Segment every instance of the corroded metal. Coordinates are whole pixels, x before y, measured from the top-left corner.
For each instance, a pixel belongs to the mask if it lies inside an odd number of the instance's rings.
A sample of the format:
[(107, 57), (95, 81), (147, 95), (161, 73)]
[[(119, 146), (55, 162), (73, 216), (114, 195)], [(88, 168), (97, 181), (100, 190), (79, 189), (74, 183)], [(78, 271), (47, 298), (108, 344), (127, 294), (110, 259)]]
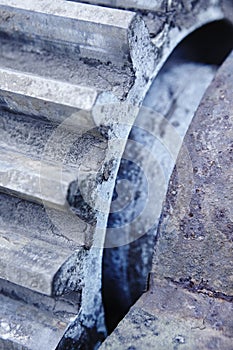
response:
[(125, 318), (116, 329), (104, 343), (100, 349), (123, 349), (127, 348), (138, 349), (177, 349), (183, 347), (189, 349), (232, 349), (233, 334), (232, 305), (233, 301), (232, 282), (232, 189), (233, 182), (232, 173), (233, 160), (232, 155), (232, 139), (233, 103), (232, 99), (233, 85), (233, 52), (219, 70), (214, 80), (206, 92), (186, 135), (171, 178), (167, 195), (160, 221), (158, 236), (154, 251), (152, 271), (148, 280), (148, 290), (131, 309)]
[[(97, 347), (106, 335), (102, 294), (102, 261), (107, 222), (116, 176), (127, 139), (141, 104), (154, 78), (175, 46), (188, 34), (203, 24), (226, 17), (220, 1), (198, 2), (193, 11), (186, 3), (179, 1), (180, 6), (164, 7), (164, 1), (156, 2), (156, 10), (153, 14), (156, 31), (151, 32), (145, 23), (146, 18), (135, 12), (59, 0), (55, 2), (44, 0), (37, 2), (28, 1), (0, 0), (0, 73), (1, 157), (0, 187), (1, 241), (0, 287), (1, 295), (0, 346), (6, 349), (48, 349), (56, 346), (60, 349), (88, 349)], [(158, 19), (157, 7), (163, 12), (163, 16)], [(31, 331), (27, 330), (31, 322)]]
[(181, 348), (188, 349), (197, 349), (205, 350), (209, 349), (232, 350), (232, 334), (233, 330), (232, 321), (232, 304), (227, 301), (211, 297), (201, 293), (193, 293), (187, 290), (181, 288), (168, 281), (159, 279), (151, 275), (151, 283), (149, 291), (139, 299), (116, 329), (102, 345), (100, 350), (115, 349), (123, 350), (126, 349), (142, 350), (151, 349), (165, 349), (172, 350)]
[[(207, 92), (186, 135), (175, 169), (171, 178), (165, 207), (162, 214), (159, 232), (159, 239), (154, 257), (153, 271), (158, 275), (169, 278), (178, 283), (190, 284), (193, 289), (203, 289), (217, 295), (233, 296), (233, 287), (232, 272), (233, 268), (232, 255), (233, 244), (232, 239), (233, 230), (232, 211), (232, 193), (233, 179), (232, 175), (233, 161), (232, 155), (233, 121), (232, 111), (233, 107), (233, 54), (231, 54), (219, 72)], [(191, 158), (191, 163), (187, 164), (187, 155)]]

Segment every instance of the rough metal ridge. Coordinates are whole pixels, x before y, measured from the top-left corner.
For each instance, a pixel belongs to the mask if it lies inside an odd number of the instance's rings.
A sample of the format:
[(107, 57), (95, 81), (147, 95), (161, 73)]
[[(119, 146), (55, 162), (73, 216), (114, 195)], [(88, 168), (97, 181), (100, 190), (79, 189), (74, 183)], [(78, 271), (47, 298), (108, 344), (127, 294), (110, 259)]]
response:
[(101, 349), (166, 349), (177, 349), (181, 348), (192, 349), (232, 349), (233, 332), (232, 313), (233, 292), (232, 275), (232, 194), (232, 133), (233, 51), (220, 69), (205, 94), (187, 132), (172, 175), (170, 180), (167, 194), (160, 220), (157, 241), (154, 250), (152, 269), (148, 282), (148, 290), (131, 309), (129, 313), (101, 347)]
[[(107, 6), (117, 8), (134, 9), (158, 11), (162, 11), (166, 9), (166, 7), (169, 7), (169, 1), (159, 0), (154, 1), (146, 0), (130, 0), (126, 1), (120, 0), (82, 0), (84, 1), (80, 1), (80, 2)], [(171, 6), (171, 2), (170, 0), (170, 4)]]
[[(126, 309), (133, 304), (144, 291), (147, 278), (151, 266), (156, 234), (163, 201), (165, 197), (170, 177), (185, 134), (195, 112), (207, 87), (213, 78), (216, 71), (216, 67), (173, 59), (168, 61), (156, 78), (145, 99), (142, 107), (132, 129), (123, 155), (116, 182), (116, 190), (118, 194), (118, 200), (113, 202), (109, 218), (107, 235), (105, 244), (115, 248), (105, 250), (104, 268), (106, 297), (111, 306), (113, 299), (115, 307), (110, 311), (117, 319), (123, 314), (122, 305)], [(128, 197), (134, 198), (128, 204), (126, 210), (117, 210), (121, 201), (123, 206), (126, 201), (124, 194), (120, 200), (120, 193), (129, 193)], [(134, 184), (129, 190), (128, 181)], [(149, 185), (150, 196), (147, 194)], [(122, 179), (127, 181), (121, 183)]]
[(231, 53), (207, 91), (187, 133), (174, 171), (170, 181), (166, 203), (161, 218), (159, 230), (159, 239), (154, 257), (153, 271), (184, 286), (190, 284), (190, 288), (217, 297), (231, 301), (233, 297), (232, 264), (232, 250), (233, 246), (232, 237), (233, 232), (232, 215), (232, 140), (233, 134), (232, 125), (233, 119), (232, 112), (233, 102), (231, 97), (233, 90), (233, 53)]
[[(221, 1), (197, 1), (192, 8), (182, 1), (167, 3), (172, 7), (164, 8), (164, 2), (155, 2), (156, 8), (151, 9), (158, 31), (148, 29), (140, 13), (61, 0), (54, 2), (43, 0), (35, 2), (27, 0), (0, 0), (0, 151), (0, 253), (0, 347), (4, 349), (87, 349), (97, 348), (106, 336), (102, 298), (102, 260), (107, 221), (117, 172), (127, 138), (140, 106), (152, 81), (173, 49), (186, 35), (205, 23), (229, 17)], [(163, 17), (159, 16), (157, 10), (163, 12)], [(126, 7), (132, 8), (130, 1)]]

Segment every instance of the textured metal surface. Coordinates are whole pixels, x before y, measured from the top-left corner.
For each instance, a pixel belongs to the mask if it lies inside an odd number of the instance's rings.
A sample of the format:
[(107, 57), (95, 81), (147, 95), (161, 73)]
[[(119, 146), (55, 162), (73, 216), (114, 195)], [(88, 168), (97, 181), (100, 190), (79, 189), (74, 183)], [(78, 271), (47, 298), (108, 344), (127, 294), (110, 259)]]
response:
[(0, 250), (1, 258), (1, 273), (0, 277), (8, 280), (12, 282), (45, 294), (51, 295), (52, 291), (51, 290), (54, 276), (64, 262), (70, 256), (70, 251), (63, 249), (62, 252), (54, 249), (54, 246), (35, 239), (32, 242), (28, 237), (28, 239), (19, 233), (6, 231), (1, 229), (1, 246)]
[(40, 348), (49, 349), (53, 349), (57, 346), (57, 341), (63, 334), (68, 324), (75, 317), (75, 308), (72, 314), (65, 316), (65, 312), (59, 315), (59, 311), (55, 313), (44, 310), (38, 310), (38, 308), (32, 305), (29, 306), (25, 303), (18, 300), (13, 300), (7, 296), (1, 295), (0, 298), (1, 311), (0, 334), (0, 348), (4, 350), (21, 349), (36, 349)]
[[(104, 274), (107, 282), (105, 288), (106, 297), (111, 308), (108, 315), (112, 319), (119, 319), (121, 314), (128, 306), (133, 304), (145, 289), (145, 282), (151, 268), (152, 258), (158, 224), (170, 177), (186, 131), (206, 89), (213, 78), (217, 67), (171, 59), (164, 67), (156, 78), (145, 99), (131, 133), (124, 152), (116, 183), (116, 190), (118, 194), (117, 200), (113, 201), (109, 221), (109, 225), (106, 246), (113, 245), (114, 249), (106, 249), (104, 263)], [(153, 185), (150, 187), (151, 195), (149, 199), (150, 205), (146, 205), (148, 198), (148, 182), (149, 176)], [(127, 209), (123, 210), (126, 201), (124, 193), (128, 193), (128, 198), (136, 198), (127, 202)], [(122, 222), (130, 223), (123, 227)], [(128, 182), (133, 186), (128, 189)], [(138, 215), (136, 222), (134, 212)], [(118, 206), (121, 210), (117, 211)]]
[(136, 9), (145, 10), (153, 10), (153, 11), (157, 10), (161, 11), (165, 10), (167, 3), (166, 1), (162, 0), (151, 1), (149, 0), (130, 0), (126, 1), (120, 0), (82, 0), (84, 1), (79, 1), (79, 2), (95, 4), (99, 5), (103, 5), (111, 7), (122, 8)]
[(100, 349), (118, 349), (122, 350), (129, 349), (139, 350), (144, 349), (161, 349), (175, 350), (180, 348), (187, 349), (197, 349), (205, 350), (209, 349), (232, 350), (232, 334), (233, 330), (232, 317), (232, 304), (224, 300), (211, 298), (206, 295), (190, 292), (164, 280), (162, 280), (151, 277), (154, 286), (150, 285), (150, 291), (143, 295), (126, 316), (116, 329), (102, 345)]
[[(233, 231), (232, 216), (232, 188), (233, 184), (232, 169), (233, 165), (232, 150), (232, 139), (233, 135), (232, 124), (233, 120), (232, 111), (233, 103), (232, 99), (233, 85), (233, 55), (232, 53), (220, 70), (212, 85), (207, 91), (202, 103), (185, 138), (174, 173), (171, 177), (166, 206), (163, 212), (159, 232), (160, 238), (156, 248), (153, 270), (159, 275), (172, 279), (177, 282), (189, 280), (194, 289), (200, 285), (208, 291), (233, 296), (232, 263), (232, 235)], [(187, 155), (191, 158), (191, 165), (188, 161)]]
[(169, 187), (160, 222), (157, 242), (155, 246), (152, 268), (148, 283), (150, 289), (139, 300), (109, 338), (104, 343), (100, 349), (177, 349), (182, 347), (186, 349), (232, 349), (233, 331), (232, 306), (233, 299), (232, 288), (232, 223), (231, 219), (232, 197), (232, 129), (233, 53), (229, 57), (219, 70), (214, 80), (206, 92), (185, 137), (176, 165), (169, 183)]
[[(1, 309), (0, 318), (0, 346), (4, 349), (53, 349), (90, 349), (98, 347), (106, 335), (102, 297), (102, 260), (108, 215), (117, 172), (128, 135), (143, 99), (152, 81), (177, 43), (190, 32), (203, 24), (225, 17), (220, 1), (199, 2), (193, 9), (179, 1), (179, 6), (164, 7), (165, 2), (156, 2), (156, 10), (160, 9), (164, 13), (161, 18), (154, 12), (154, 25), (158, 30), (148, 29), (144, 21), (148, 19), (133, 11), (77, 3), (61, 0), (54, 2), (43, 0), (36, 2), (28, 1), (0, 0), (0, 123), (1, 127), (0, 186), (1, 259), (0, 270)], [(142, 9), (146, 3), (136, 2), (136, 7)], [(175, 14), (172, 22), (171, 14), (174, 9)]]
[(103, 61), (114, 61), (118, 62), (127, 61), (127, 54), (129, 54), (129, 47), (128, 43), (127, 32), (135, 15), (134, 13), (130, 12), (92, 7), (84, 4), (77, 4), (64, 1), (50, 2), (43, 0), (36, 3), (29, 1), (6, 1), (2, 0), (0, 3), (1, 7), (1, 30), (9, 35), (16, 34), (32, 40), (38, 38), (42, 38), (47, 41), (62, 41), (66, 45), (73, 44), (75, 53), (84, 57), (94, 57)]

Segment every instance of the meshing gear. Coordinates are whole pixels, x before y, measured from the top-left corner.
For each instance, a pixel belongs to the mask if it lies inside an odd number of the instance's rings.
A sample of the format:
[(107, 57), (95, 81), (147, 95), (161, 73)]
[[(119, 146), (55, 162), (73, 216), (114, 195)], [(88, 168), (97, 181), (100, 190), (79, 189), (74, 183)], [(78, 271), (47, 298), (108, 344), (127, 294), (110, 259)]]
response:
[[(37, 2), (0, 0), (0, 109), (1, 113), (0, 164), (0, 256), (0, 349), (96, 349), (145, 289), (147, 277), (150, 270), (160, 213), (172, 170), (188, 126), (206, 88), (216, 71), (216, 66), (188, 65), (180, 62), (175, 69), (166, 65), (155, 85), (151, 85), (175, 47), (188, 35), (200, 27), (214, 21), (232, 20), (232, 4), (228, 1), (94, 1), (82, 2), (41, 0)], [(183, 159), (185, 170), (177, 165), (180, 182), (185, 183), (187, 173), (190, 187), (173, 195), (181, 201), (185, 194), (187, 201), (192, 201), (191, 185), (195, 182), (189, 148), (183, 146)], [(215, 214), (226, 219), (225, 226), (230, 225), (230, 213), (221, 212)], [(183, 338), (178, 333), (175, 345), (183, 344)], [(230, 294), (212, 285), (213, 292)], [(224, 53), (229, 53), (231, 45), (227, 42)], [(193, 84), (190, 90), (185, 89), (189, 80)], [(188, 283), (196, 283), (192, 276)], [(193, 86), (199, 86), (194, 94)], [(229, 22), (224, 28), (230, 29)], [(197, 71), (201, 79), (196, 79)], [(193, 234), (187, 233), (189, 240)]]

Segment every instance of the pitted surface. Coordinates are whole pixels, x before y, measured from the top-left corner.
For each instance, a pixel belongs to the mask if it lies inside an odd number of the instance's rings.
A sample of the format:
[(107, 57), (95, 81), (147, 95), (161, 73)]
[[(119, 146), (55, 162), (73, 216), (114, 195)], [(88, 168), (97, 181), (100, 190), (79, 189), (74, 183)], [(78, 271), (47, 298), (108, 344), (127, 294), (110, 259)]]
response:
[(232, 71), (233, 61), (232, 54), (220, 70), (213, 83), (207, 91), (184, 141), (175, 170), (171, 178), (166, 204), (162, 216), (159, 232), (160, 237), (154, 257), (154, 270), (160, 275), (171, 278), (175, 281), (191, 279), (195, 285), (204, 284), (207, 290), (219, 292), (229, 296), (233, 296), (232, 265), (232, 185), (232, 168), (233, 164), (232, 151), (232, 139), (233, 135), (232, 126), (233, 119), (232, 112), (233, 105), (232, 96), (233, 87), (232, 83), (233, 79)]
[(207, 90), (187, 132), (172, 175), (169, 184), (168, 191), (161, 217), (156, 245), (155, 243), (152, 271), (149, 275), (146, 289), (148, 290), (131, 309), (127, 315), (101, 347), (101, 349), (167, 349), (176, 350), (180, 348), (189, 349), (219, 349), (231, 350), (233, 334), (232, 309), (233, 298), (232, 291), (232, 232), (231, 228), (232, 188), (232, 87), (232, 75), (233, 55), (232, 53), (219, 70), (215, 78)]
[(63, 52), (61, 49), (54, 47), (52, 43), (43, 48), (43, 42), (29, 42), (25, 40), (20, 40), (9, 37), (0, 37), (1, 48), (0, 59), (0, 65), (6, 68), (35, 74), (53, 79), (58, 79), (64, 82), (84, 86), (82, 87), (90, 86), (94, 88), (99, 92), (104, 91), (112, 92), (121, 99), (125, 98), (134, 81), (134, 75), (130, 64), (125, 64), (122, 69), (115, 64), (110, 62), (104, 63), (98, 59), (84, 58), (79, 57), (78, 53), (69, 52), (69, 47)]
[[(178, 2), (157, 1), (154, 8), (147, 8), (148, 2), (135, 2), (137, 8), (147, 10), (142, 12), (128, 11), (83, 4), (77, 4), (62, 0), (55, 3), (47, 0), (34, 3), (30, 1), (0, 0), (0, 39), (2, 46), (0, 57), (0, 94), (2, 137), (0, 142), (2, 162), (5, 166), (2, 178), (1, 199), (2, 243), (5, 278), (11, 281), (0, 281), (3, 316), (4, 321), (1, 325), (1, 347), (8, 349), (31, 349), (54, 347), (71, 350), (97, 348), (106, 336), (102, 295), (102, 258), (107, 218), (116, 175), (127, 137), (140, 105), (153, 79), (173, 49), (182, 38), (197, 27), (210, 21), (223, 18), (224, 14), (218, 1)], [(65, 183), (65, 189), (62, 193), (62, 208), (54, 206), (59, 195), (56, 184), (61, 174), (71, 170), (72, 177), (62, 179)], [(64, 313), (64, 292), (71, 300), (68, 315)], [(42, 204), (45, 193), (36, 192), (39, 179), (42, 190), (50, 194), (48, 200)], [(151, 19), (155, 29), (148, 29), (143, 20)], [(41, 173), (34, 165), (41, 161)], [(33, 283), (36, 274), (38, 278), (37, 288)], [(131, 0), (125, 5), (115, 5), (130, 8)], [(56, 174), (50, 169), (59, 166)], [(5, 185), (6, 175), (11, 185)], [(65, 322), (59, 323), (63, 313)], [(63, 305), (59, 314), (59, 301)], [(68, 203), (73, 207), (71, 212)]]
[(173, 350), (183, 349), (188, 350), (197, 348), (202, 350), (217, 349), (232, 350), (232, 333), (233, 329), (232, 318), (232, 306), (229, 302), (216, 299), (200, 294), (194, 294), (185, 290), (181, 289), (170, 282), (158, 280), (155, 276), (151, 276), (151, 283), (150, 290), (140, 298), (117, 328), (101, 346), (101, 350), (114, 349), (127, 350), (156, 349), (154, 348)]

